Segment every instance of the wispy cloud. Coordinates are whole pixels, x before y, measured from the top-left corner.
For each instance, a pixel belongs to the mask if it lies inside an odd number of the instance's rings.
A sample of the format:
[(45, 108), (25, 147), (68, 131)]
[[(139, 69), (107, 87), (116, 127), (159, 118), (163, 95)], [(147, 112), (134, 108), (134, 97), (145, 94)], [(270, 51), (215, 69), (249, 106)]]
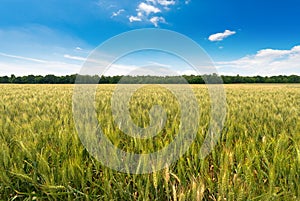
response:
[(25, 57), (21, 56), (8, 54), (0, 52), (0, 56), (12, 58), (24, 60), (29, 61), (41, 63), (46, 63), (47, 61), (45, 60), (37, 59), (29, 57)]
[(269, 75), (292, 74), (300, 74), (300, 45), (292, 48), (288, 50), (268, 49), (264, 49), (259, 51), (254, 55), (249, 55), (236, 60), (223, 62), (216, 62), (216, 64), (221, 73), (225, 74), (229, 73), (231, 74), (254, 75)]
[(41, 64), (42, 63), (30, 62), (6, 62), (0, 61), (0, 74), (1, 76), (14, 74), (18, 76), (34, 74), (35, 75), (45, 75), (50, 74), (61, 75), (74, 74), (78, 73), (81, 67), (81, 65), (62, 62), (49, 62)]
[[(61, 61), (47, 60), (43, 60), (34, 58), (8, 54), (4, 53), (0, 53), (0, 56), (5, 57), (12, 58), (14, 59), (4, 60), (0, 60), (0, 75), (8, 75), (12, 74), (19, 75), (27, 75), (31, 74), (40, 75), (53, 74), (62, 75), (76, 73), (80, 70), (81, 64), (75, 63), (69, 63)], [(72, 57), (72, 59), (77, 59), (74, 57)]]
[(157, 27), (158, 27), (158, 23), (166, 23), (166, 22), (165, 18), (161, 17), (160, 17), (155, 16), (150, 19), (151, 24), (152, 22), (154, 26)]
[(83, 57), (74, 56), (67, 54), (66, 55), (65, 53), (64, 58), (80, 61), (84, 61), (87, 59)]
[(124, 9), (120, 9), (116, 12), (113, 12), (111, 18), (112, 16), (112, 18), (117, 16), (121, 14), (121, 13), (125, 11)]
[(170, 68), (172, 66), (170, 64), (160, 63), (154, 61), (150, 61), (149, 63), (150, 67), (151, 65), (156, 66), (166, 67)]
[[(4, 28), (0, 29), (1, 38), (0, 43), (1, 50), (0, 55), (0, 75), (7, 75), (14, 74), (18, 75), (39, 74), (67, 74), (76, 73), (80, 68), (84, 57), (88, 56), (90, 47), (80, 39), (66, 33), (40, 25), (26, 25), (28, 26)], [(73, 54), (78, 57), (73, 59), (64, 57), (64, 55), (71, 55)]]
[(147, 3), (150, 3), (156, 5), (157, 4), (156, 0), (146, 0)]
[(85, 55), (89, 53), (83, 50), (90, 48), (85, 42), (78, 38), (74, 36), (68, 35), (67, 33), (56, 30), (45, 26), (39, 25), (26, 25), (28, 26), (13, 27), (2, 29), (0, 27), (0, 32), (1, 38), (0, 42), (1, 52), (6, 54), (6, 57), (13, 55), (14, 56), (19, 56), (19, 59), (27, 59), (28, 61), (43, 62), (49, 60), (58, 60), (61, 55), (76, 51), (79, 54)]
[(208, 39), (213, 42), (217, 41), (221, 41), (226, 38), (232, 35), (236, 34), (236, 32), (234, 31), (226, 30), (222, 33), (218, 33), (210, 35)]

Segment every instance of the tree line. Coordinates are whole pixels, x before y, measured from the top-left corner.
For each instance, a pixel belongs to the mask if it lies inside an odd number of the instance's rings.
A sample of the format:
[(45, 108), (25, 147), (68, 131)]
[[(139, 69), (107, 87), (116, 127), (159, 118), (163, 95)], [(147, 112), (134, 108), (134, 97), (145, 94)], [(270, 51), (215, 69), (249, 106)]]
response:
[(28, 84), (63, 84), (86, 83), (112, 84), (122, 83), (127, 84), (180, 84), (188, 82), (190, 84), (204, 84), (207, 80), (211, 83), (221, 83), (220, 80), (221, 77), (224, 84), (245, 83), (300, 83), (300, 76), (296, 75), (292, 75), (264, 76), (243, 76), (237, 75), (233, 76), (223, 75), (219, 77), (215, 74), (198, 76), (200, 75), (167, 76), (100, 76), (96, 75), (92, 76), (75, 74), (62, 76), (48, 75), (44, 76), (38, 75), (16, 76), (12, 74), (11, 76), (0, 76), (0, 83)]

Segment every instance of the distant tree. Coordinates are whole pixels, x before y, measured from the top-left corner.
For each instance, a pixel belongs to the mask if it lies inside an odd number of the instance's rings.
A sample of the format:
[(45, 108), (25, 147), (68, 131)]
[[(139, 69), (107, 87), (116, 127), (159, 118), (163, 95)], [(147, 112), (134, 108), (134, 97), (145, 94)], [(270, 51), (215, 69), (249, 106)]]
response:
[(0, 77), (0, 83), (10, 83), (10, 78), (7, 76), (2, 76), (4, 77)]
[(11, 73), (10, 80), (9, 79), (10, 83), (14, 83), (16, 77), (13, 73), (12, 75)]
[(149, 84), (153, 83), (162, 84), (180, 84), (184, 83), (182, 77), (190, 84), (204, 84), (205, 82), (212, 83), (220, 83), (222, 78), (224, 84), (239, 83), (300, 83), (300, 76), (296, 75), (284, 76), (286, 75), (270, 76), (271, 77), (265, 76), (266, 77), (258, 76), (241, 76), (238, 74), (235, 76), (218, 76), (217, 74), (203, 75), (193, 75), (173, 76), (148, 76), (150, 75), (142, 76), (103, 76), (99, 77), (98, 75), (89, 76), (91, 75), (80, 75), (76, 74), (63, 76), (47, 75), (46, 76), (36, 75), (20, 76), (16, 77), (13, 73), (10, 77), (6, 76), (0, 76), (0, 83), (37, 84), (69, 84), (80, 83), (84, 83), (115, 84), (119, 83), (121, 79), (123, 84)]

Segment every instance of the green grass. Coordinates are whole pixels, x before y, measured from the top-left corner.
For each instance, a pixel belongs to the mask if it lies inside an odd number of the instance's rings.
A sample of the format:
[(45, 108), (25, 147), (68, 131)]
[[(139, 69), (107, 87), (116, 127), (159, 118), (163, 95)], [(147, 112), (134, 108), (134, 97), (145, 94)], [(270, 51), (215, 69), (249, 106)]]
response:
[[(76, 131), (72, 115), (72, 94), (74, 85), (0, 85), (0, 200), (126, 200), (300, 200), (300, 94), (299, 85), (226, 85), (227, 103), (227, 116), (221, 138), (212, 153), (203, 160), (199, 160), (199, 151), (207, 130), (209, 121), (209, 99), (205, 85), (194, 85), (193, 89), (199, 102), (201, 120), (197, 138), (186, 154), (175, 163), (165, 169), (152, 174), (134, 175), (117, 172), (106, 167), (89, 155), (81, 143)], [(154, 103), (162, 103), (168, 114), (166, 126), (153, 140), (134, 140), (124, 134), (115, 126), (111, 126), (113, 121), (110, 111), (110, 99), (114, 89), (115, 85), (100, 85), (97, 94), (97, 108), (99, 122), (103, 125), (105, 135), (118, 147), (128, 151), (133, 151), (138, 153), (151, 152), (162, 148), (172, 141), (178, 129), (179, 119), (178, 104), (172, 95), (167, 91), (155, 86), (148, 86), (138, 91), (131, 99), (131, 117), (136, 124), (143, 127), (149, 125), (149, 118), (148, 111)], [(161, 94), (155, 99), (155, 93)]]

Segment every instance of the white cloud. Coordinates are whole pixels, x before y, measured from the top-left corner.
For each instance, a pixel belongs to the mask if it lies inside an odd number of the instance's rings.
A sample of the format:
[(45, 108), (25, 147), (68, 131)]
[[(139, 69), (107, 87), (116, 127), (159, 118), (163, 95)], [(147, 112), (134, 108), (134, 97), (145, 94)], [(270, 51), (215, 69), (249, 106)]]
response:
[(138, 21), (142, 21), (142, 19), (140, 17), (136, 16), (130, 16), (129, 19), (130, 22)]
[(29, 75), (31, 74), (36, 75), (45, 75), (49, 74), (62, 75), (67, 75), (74, 74), (78, 73), (81, 67), (81, 65), (77, 64), (73, 64), (61, 62), (53, 62), (45, 63), (42, 65), (37, 63), (17, 62), (4, 62), (0, 61), (0, 67), (1, 65), (0, 71), (0, 75), (8, 75), (15, 74), (16, 76)]
[(22, 59), (28, 61), (37, 62), (41, 63), (46, 62), (53, 60), (60, 60), (64, 54), (75, 52), (78, 54), (85, 56), (90, 53), (86, 51), (91, 48), (84, 42), (80, 39), (75, 37), (44, 26), (38, 25), (26, 25), (28, 26), (0, 29), (0, 42), (1, 52), (5, 53), (6, 57), (11, 56), (18, 56), (13, 59)]
[(284, 50), (268, 49), (264, 49), (259, 51), (258, 51), (256, 55), (257, 58), (261, 57), (262, 58), (269, 58), (267, 57), (271, 58), (283, 56), (288, 54), (292, 51), (290, 50)]
[(156, 5), (156, 0), (146, 0), (147, 3), (151, 3), (155, 5)]
[(112, 64), (110, 68), (105, 71), (104, 75), (107, 76), (123, 75), (127, 75), (138, 76), (136, 75), (143, 76), (147, 75), (158, 76), (172, 76), (183, 75), (184, 73), (191, 74), (195, 74), (195, 71), (191, 70), (182, 71), (178, 70), (178, 71), (171, 69), (169, 65), (159, 64), (160, 63), (155, 63), (151, 65), (141, 66), (134, 65), (118, 64)]
[(175, 0), (157, 0), (157, 4), (158, 3), (163, 6), (166, 6), (175, 5), (176, 1), (175, 3)]
[(106, 69), (106, 70), (103, 74), (103, 75), (108, 76), (125, 75), (126, 75), (130, 72), (135, 70), (136, 69), (140, 67), (133, 65), (117, 64), (115, 63), (111, 65), (110, 68)]
[(43, 26), (31, 25), (31, 26), (6, 29), (7, 30), (0, 30), (0, 44), (2, 51), (0, 54), (0, 75), (8, 75), (12, 74), (19, 75), (27, 75), (31, 74), (40, 75), (52, 74), (59, 75), (78, 73), (81, 67), (82, 63), (77, 60), (69, 60), (63, 57), (63, 55), (74, 51), (83, 56), (88, 55), (88, 53), (84, 52), (81, 47), (87, 48), (86, 44), (82, 42), (77, 38), (55, 31)]
[(102, 8), (108, 9), (112, 8), (116, 8), (117, 7), (116, 2), (109, 1), (99, 0), (96, 2), (95, 3), (96, 5)]
[(74, 56), (66, 54), (65, 53), (64, 58), (80, 61), (84, 61), (87, 59), (83, 57)]
[(163, 17), (159, 17), (155, 16), (151, 18), (150, 21), (155, 27), (158, 27), (158, 23), (166, 23), (166, 21)]
[(137, 16), (141, 18), (143, 15), (140, 11), (139, 13), (138, 11)]
[(151, 5), (147, 4), (143, 2), (139, 4), (137, 11), (140, 12), (145, 12), (147, 16), (148, 15), (151, 13), (158, 13), (162, 11), (158, 8)]
[(146, 0), (147, 3), (155, 5), (160, 4), (158, 5), (166, 6), (175, 5), (176, 3), (176, 1), (174, 0)]
[(8, 54), (2, 53), (0, 51), (0, 56), (12, 58), (24, 60), (29, 61), (41, 63), (46, 63), (47, 61), (39, 59), (32, 58), (30, 57), (26, 57), (15, 55)]
[[(144, 22), (144, 23), (149, 25), (153, 24), (155, 26), (158, 26), (158, 23), (155, 22), (153, 23), (154, 18), (150, 21), (153, 16), (160, 14), (160, 16), (165, 17), (164, 14), (169, 11), (173, 9), (175, 9), (179, 10), (183, 4), (189, 4), (191, 0), (141, 0), (136, 2), (136, 8), (132, 10), (132, 7), (127, 5), (125, 9), (121, 9), (117, 10), (118, 8), (122, 8), (123, 4), (118, 1), (114, 1), (116, 0), (111, 1), (97, 0), (97, 6), (101, 7), (103, 10), (103, 12), (108, 12), (110, 15), (111, 19), (117, 18), (116, 19), (116, 20), (121, 18), (122, 17), (126, 18), (127, 19), (132, 23), (133, 22)], [(126, 15), (123, 13), (126, 12)], [(135, 4), (130, 4), (133, 5)], [(131, 11), (134, 10), (133, 12)]]
[(168, 68), (166, 67), (170, 68), (172, 66), (169, 64), (161, 63), (153, 61), (150, 61), (149, 64), (151, 66), (156, 66), (165, 67)]
[(233, 61), (219, 62), (215, 62), (221, 74), (226, 74), (230, 73), (230, 74), (253, 75), (279, 75), (300, 74), (300, 45), (294, 47), (289, 50), (264, 49), (259, 51), (254, 55), (249, 55)]
[(18, 76), (23, 75), (30, 75), (28, 74), (41, 75), (51, 74), (60, 75), (73, 74), (78, 72), (81, 68), (81, 64), (75, 63), (69, 63), (61, 61), (55, 61), (35, 59), (35, 58), (21, 56), (2, 53), (0, 53), (0, 56), (4, 57), (13, 58), (16, 60), (8, 59), (10, 60), (1, 59), (0, 62), (0, 75), (7, 75), (14, 74)]
[[(172, 6), (176, 5), (178, 1), (174, 0), (144, 0), (144, 2), (140, 2), (137, 7), (136, 10), (137, 14), (135, 15), (131, 15), (128, 18), (130, 22), (141, 21), (147, 22), (152, 24), (156, 27), (158, 27), (159, 23), (167, 23), (165, 18), (163, 16), (164, 12), (171, 10), (171, 6)], [(154, 16), (156, 14), (161, 13), (161, 17)], [(190, 0), (188, 0), (189, 3)]]
[(116, 12), (113, 12), (111, 18), (112, 16), (112, 18), (117, 16), (121, 14), (121, 13), (125, 11), (124, 9), (120, 9)]
[(194, 70), (184, 70), (182, 71), (177, 71), (177, 74), (180, 75), (198, 75), (199, 73)]
[(226, 30), (222, 33), (219, 33), (213, 34), (209, 36), (209, 40), (213, 42), (216, 41), (221, 41), (226, 38), (232, 35), (236, 34), (236, 32), (234, 31)]

